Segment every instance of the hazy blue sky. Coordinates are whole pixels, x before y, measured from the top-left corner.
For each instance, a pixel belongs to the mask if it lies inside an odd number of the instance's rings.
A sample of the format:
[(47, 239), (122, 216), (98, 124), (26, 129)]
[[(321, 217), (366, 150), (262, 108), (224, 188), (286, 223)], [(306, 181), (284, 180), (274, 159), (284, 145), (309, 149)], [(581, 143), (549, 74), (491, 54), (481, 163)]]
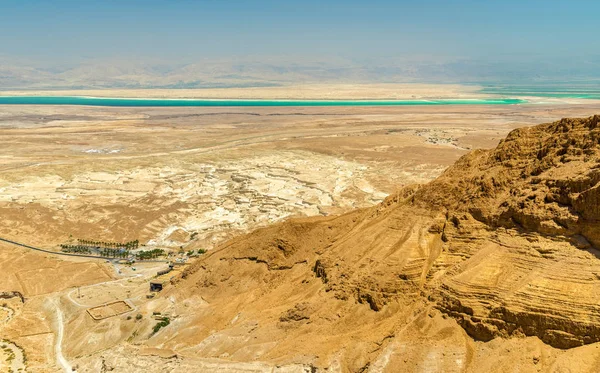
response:
[(62, 61), (77, 60), (81, 58), (148, 57), (186, 62), (199, 57), (218, 57), (276, 55), (339, 56), (346, 58), (420, 57), (427, 56), (450, 58), (497, 59), (552, 59), (569, 54), (579, 58), (597, 57), (600, 50), (600, 1), (507, 0), (501, 1), (484, 0), (356, 1), (321, 0), (237, 1), (232, 0), (208, 1), (99, 0), (61, 1), (0, 0), (0, 55)]

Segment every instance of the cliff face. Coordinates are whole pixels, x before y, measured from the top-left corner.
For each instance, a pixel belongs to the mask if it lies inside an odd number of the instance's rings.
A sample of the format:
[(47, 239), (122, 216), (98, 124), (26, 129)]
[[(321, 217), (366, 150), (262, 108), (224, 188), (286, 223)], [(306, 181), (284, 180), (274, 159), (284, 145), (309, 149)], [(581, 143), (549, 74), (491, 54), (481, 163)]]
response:
[(416, 199), (435, 207), (441, 206), (453, 211), (466, 211), (476, 218), (492, 227), (518, 228), (548, 236), (562, 235), (573, 238), (578, 242), (585, 238), (595, 245), (600, 244), (596, 223), (600, 217), (599, 191), (600, 171), (599, 146), (600, 140), (600, 115), (585, 119), (564, 119), (559, 122), (515, 130), (493, 150), (473, 152), (464, 157), (440, 177), (417, 194)]
[[(547, 345), (564, 349), (600, 341), (600, 252), (596, 249), (600, 244), (600, 115), (585, 119), (569, 119), (514, 131), (493, 150), (470, 152), (429, 185), (404, 188), (378, 206), (335, 217), (295, 220), (266, 228), (229, 242), (190, 267), (166, 295), (183, 300), (201, 297), (204, 303), (183, 323), (195, 332), (179, 332), (156, 341), (170, 347), (194, 345), (193, 352), (203, 356), (218, 356), (225, 351), (235, 359), (260, 359), (278, 362), (308, 362), (317, 367), (343, 366), (350, 371), (360, 371), (389, 360), (402, 343), (443, 343), (466, 345), (461, 367), (474, 363), (472, 341), (464, 341), (451, 326), (455, 320), (473, 340), (488, 341), (497, 337), (537, 337)], [(443, 360), (450, 371), (459, 360)]]
[[(449, 219), (446, 232), (448, 253), (461, 247), (468, 259), (462, 263), (460, 272), (447, 278), (433, 291), (439, 308), (457, 318), (468, 333), (477, 339), (489, 340), (498, 335), (535, 335), (554, 347), (567, 348), (600, 340), (600, 310), (597, 297), (600, 275), (598, 246), (600, 242), (600, 196), (600, 115), (585, 119), (564, 119), (559, 122), (515, 130), (493, 150), (475, 152), (467, 155), (438, 179), (418, 192), (415, 197), (415, 204), (446, 209)], [(461, 221), (472, 219), (484, 225), (486, 232), (475, 244), (465, 246), (455, 241), (476, 237), (472, 230), (461, 228)]]

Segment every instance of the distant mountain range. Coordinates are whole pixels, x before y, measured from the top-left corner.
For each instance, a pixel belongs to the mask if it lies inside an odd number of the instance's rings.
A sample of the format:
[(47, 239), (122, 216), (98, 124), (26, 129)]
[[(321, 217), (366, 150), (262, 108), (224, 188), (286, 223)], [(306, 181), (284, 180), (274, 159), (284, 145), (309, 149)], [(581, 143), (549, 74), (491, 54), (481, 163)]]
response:
[(187, 64), (175, 64), (125, 61), (91, 61), (67, 65), (42, 66), (33, 62), (17, 62), (7, 58), (0, 58), (0, 89), (150, 88), (201, 88), (274, 86), (298, 83), (407, 83), (412, 82), (443, 83), (520, 82), (585, 80), (600, 79), (600, 58), (583, 61), (552, 62), (548, 61), (520, 63), (498, 61), (490, 62), (467, 60), (444, 61), (424, 60), (381, 59), (369, 62), (340, 59), (321, 61), (299, 60), (288, 58), (271, 58), (235, 60), (209, 59)]

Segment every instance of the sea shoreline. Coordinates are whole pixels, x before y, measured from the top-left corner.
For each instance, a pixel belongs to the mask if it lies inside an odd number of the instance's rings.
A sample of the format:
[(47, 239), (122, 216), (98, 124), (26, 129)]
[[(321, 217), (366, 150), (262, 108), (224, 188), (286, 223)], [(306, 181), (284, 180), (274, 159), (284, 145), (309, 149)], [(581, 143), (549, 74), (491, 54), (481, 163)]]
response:
[(330, 100), (300, 100), (232, 99), (208, 99), (172, 98), (166, 99), (150, 98), (104, 97), (82, 96), (0, 96), (0, 105), (66, 105), (89, 106), (134, 107), (278, 107), (297, 106), (302, 107), (325, 106), (418, 106), (441, 105), (511, 105), (528, 103), (528, 100), (512, 98), (493, 98), (477, 99), (471, 98), (467, 99), (459, 98), (452, 99), (444, 98), (438, 99), (366, 100)]

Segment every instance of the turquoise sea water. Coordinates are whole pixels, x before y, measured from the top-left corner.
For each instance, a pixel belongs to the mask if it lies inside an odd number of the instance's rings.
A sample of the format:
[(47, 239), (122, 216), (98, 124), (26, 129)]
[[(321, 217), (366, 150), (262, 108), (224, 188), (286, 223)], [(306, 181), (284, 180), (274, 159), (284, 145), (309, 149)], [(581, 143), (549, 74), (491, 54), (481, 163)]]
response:
[(71, 96), (0, 96), (0, 105), (75, 105), (98, 106), (129, 107), (236, 107), (267, 107), (300, 106), (304, 107), (319, 106), (399, 106), (422, 105), (509, 105), (525, 103), (527, 100), (511, 98), (485, 99), (446, 99), (424, 100), (218, 100), (196, 99), (150, 99), (116, 98), (79, 97)]
[(581, 85), (573, 84), (564, 86), (558, 85), (542, 85), (520, 86), (488, 86), (483, 88), (480, 92), (485, 94), (502, 95), (507, 95), (513, 97), (529, 97), (552, 98), (560, 98), (591, 99), (600, 100), (600, 84), (591, 84)]

